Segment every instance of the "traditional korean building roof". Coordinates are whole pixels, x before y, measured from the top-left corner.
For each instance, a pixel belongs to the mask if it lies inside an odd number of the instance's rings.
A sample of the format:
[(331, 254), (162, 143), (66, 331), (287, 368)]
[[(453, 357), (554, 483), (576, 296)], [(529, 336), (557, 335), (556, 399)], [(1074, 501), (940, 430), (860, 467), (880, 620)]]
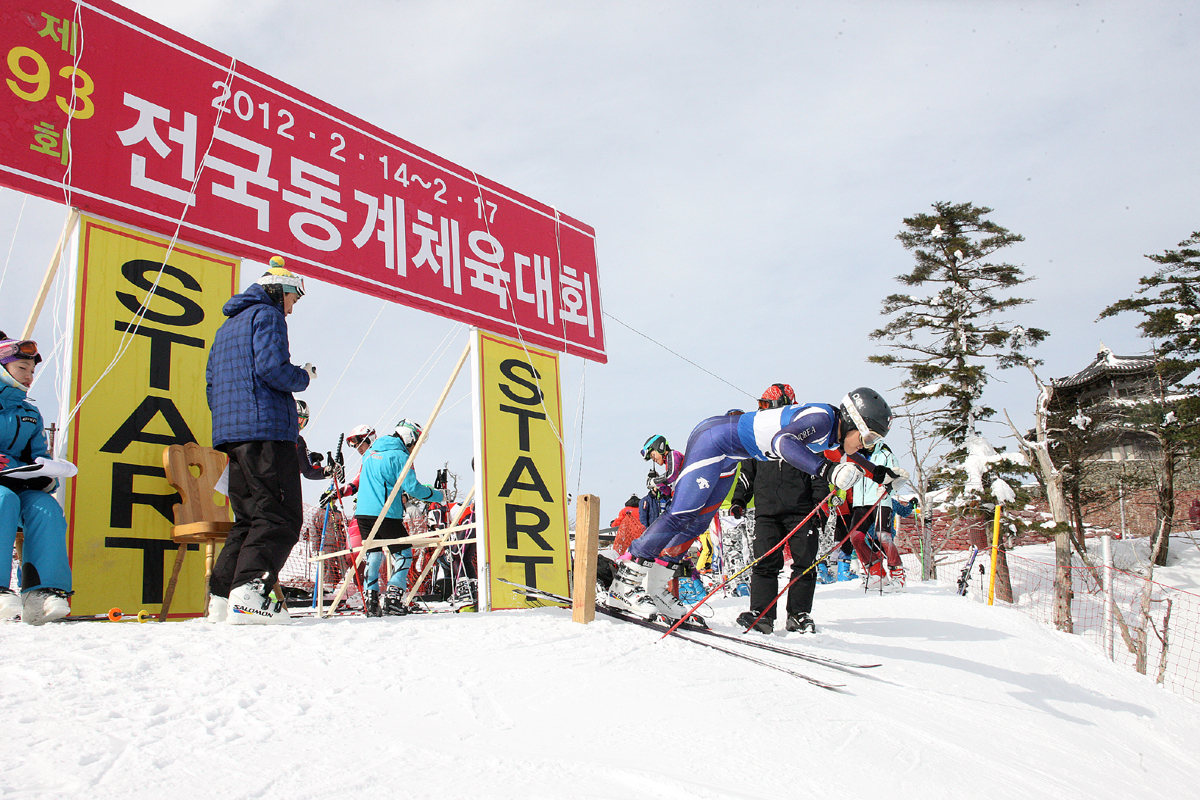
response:
[(1072, 375), (1052, 380), (1053, 385), (1057, 388), (1065, 388), (1083, 386), (1102, 378), (1114, 376), (1129, 376), (1154, 370), (1154, 357), (1145, 355), (1123, 356), (1114, 354), (1112, 350), (1102, 344), (1095, 358), (1086, 368)]

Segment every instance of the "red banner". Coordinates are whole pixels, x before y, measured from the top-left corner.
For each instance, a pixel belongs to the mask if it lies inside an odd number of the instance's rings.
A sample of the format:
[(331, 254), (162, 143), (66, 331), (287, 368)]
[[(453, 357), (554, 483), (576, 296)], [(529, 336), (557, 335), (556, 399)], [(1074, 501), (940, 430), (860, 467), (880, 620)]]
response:
[(280, 253), (297, 272), (549, 348), (606, 362), (593, 228), (439, 157), (107, 0), (36, 0), (21, 10), (9, 4), (1, 12), (5, 82), (0, 92), (0, 183), (100, 215), (260, 262)]

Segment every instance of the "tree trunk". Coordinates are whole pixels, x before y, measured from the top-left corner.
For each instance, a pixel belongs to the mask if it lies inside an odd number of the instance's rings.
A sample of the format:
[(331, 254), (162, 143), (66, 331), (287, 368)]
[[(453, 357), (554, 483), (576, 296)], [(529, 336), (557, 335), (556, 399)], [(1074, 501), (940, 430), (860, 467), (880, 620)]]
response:
[(1056, 629), (1066, 633), (1073, 633), (1072, 603), (1073, 599), (1073, 579), (1071, 543), (1069, 533), (1061, 528), (1055, 531), (1055, 596), (1054, 615)]
[(1169, 540), (1175, 509), (1174, 487), (1175, 455), (1164, 442), (1163, 447), (1163, 472), (1158, 494), (1158, 508), (1159, 524), (1157, 528), (1157, 537), (1152, 543), (1154, 555), (1153, 562), (1155, 566), (1166, 567), (1168, 558)]

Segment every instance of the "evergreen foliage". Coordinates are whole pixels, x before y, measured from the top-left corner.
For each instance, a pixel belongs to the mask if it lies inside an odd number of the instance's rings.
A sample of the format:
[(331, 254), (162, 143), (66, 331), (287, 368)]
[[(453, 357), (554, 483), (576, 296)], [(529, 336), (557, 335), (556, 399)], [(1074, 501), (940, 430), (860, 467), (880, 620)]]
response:
[(953, 487), (952, 495), (971, 494), (966, 503), (982, 512), (979, 504), (997, 502), (990, 488), (993, 479), (1026, 471), (1006, 458), (988, 462), (981, 488), (967, 489), (965, 466), (970, 443), (979, 436), (977, 422), (989, 419), (997, 412), (983, 402), (990, 370), (1041, 364), (1024, 352), (1047, 338), (1047, 331), (1015, 325), (1003, 315), (1031, 300), (1009, 295), (1009, 291), (1031, 280), (1018, 266), (992, 260), (996, 253), (1024, 239), (989, 220), (990, 208), (940, 202), (933, 204), (934, 213), (904, 218), (905, 229), (896, 236), (915, 255), (916, 265), (909, 273), (898, 276), (897, 281), (922, 293), (890, 294), (883, 302), (882, 314), (891, 319), (870, 337), (887, 341), (892, 352), (870, 356), (870, 361), (905, 371), (903, 403), (910, 418), (931, 436), (952, 447), (941, 468), (930, 476), (930, 488), (940, 485)]
[(1159, 531), (1155, 545), (1155, 564), (1166, 566), (1169, 536), (1175, 509), (1174, 474), (1180, 458), (1200, 455), (1200, 384), (1195, 373), (1200, 364), (1200, 232), (1195, 232), (1175, 249), (1146, 257), (1160, 266), (1155, 272), (1140, 279), (1134, 296), (1113, 303), (1101, 312), (1100, 319), (1128, 312), (1140, 314), (1142, 318), (1138, 325), (1143, 337), (1152, 340), (1156, 362), (1156, 376), (1146, 395), (1151, 399), (1131, 407), (1125, 421), (1126, 426), (1153, 435), (1162, 449), (1158, 472), (1158, 509)]

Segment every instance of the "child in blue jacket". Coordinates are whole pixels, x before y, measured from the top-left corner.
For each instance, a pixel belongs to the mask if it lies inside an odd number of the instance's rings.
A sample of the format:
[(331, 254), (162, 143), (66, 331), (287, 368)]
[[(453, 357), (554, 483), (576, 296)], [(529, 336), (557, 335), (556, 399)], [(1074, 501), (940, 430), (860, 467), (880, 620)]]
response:
[[(58, 485), (53, 478), (40, 476), (20, 481), (17, 473), (0, 477), (0, 552), (12, 554), (17, 528), (24, 533), (23, 560), (20, 570), (20, 597), (9, 587), (10, 571), (5, 567), (0, 596), (0, 621), (13, 621), (19, 616), (25, 622), (36, 625), (66, 616), (70, 610), (68, 598), (72, 592), (72, 579), (66, 544), (66, 523), (63, 509), (51, 493)], [(26, 395), (41, 357), (35, 342), (9, 339), (0, 331), (0, 436), (0, 471), (35, 465), (37, 458), (48, 459), (43, 417)]]

